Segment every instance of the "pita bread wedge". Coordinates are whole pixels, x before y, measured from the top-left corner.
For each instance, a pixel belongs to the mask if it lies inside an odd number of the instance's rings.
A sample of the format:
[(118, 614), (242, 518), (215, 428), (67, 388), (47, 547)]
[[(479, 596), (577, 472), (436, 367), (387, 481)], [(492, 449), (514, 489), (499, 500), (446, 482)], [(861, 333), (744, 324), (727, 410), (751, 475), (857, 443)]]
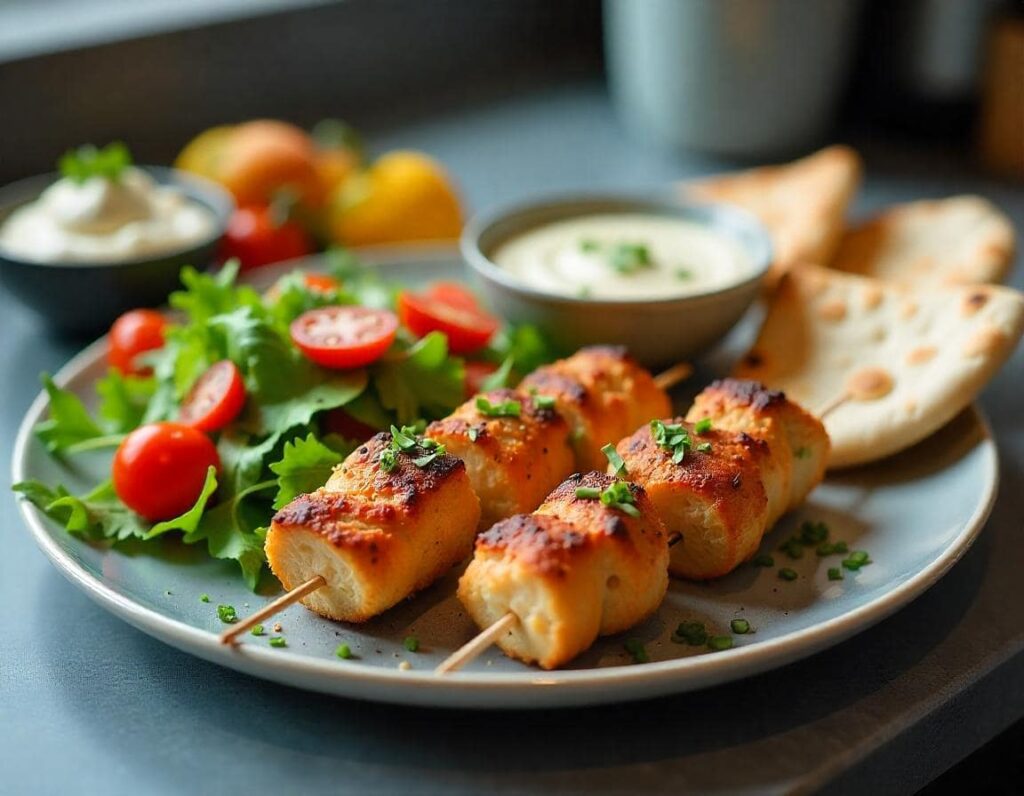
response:
[(756, 168), (752, 170), (697, 180), (683, 185), (684, 196), (701, 201), (729, 202), (741, 206), (761, 219), (770, 231), (775, 250), (775, 260), (767, 280), (771, 285), (793, 264), (799, 262), (827, 264), (832, 258), (845, 226), (846, 209), (860, 182), (861, 160), (852, 148), (835, 145), (788, 164)]
[(901, 451), (937, 430), (969, 404), (1010, 355), (1024, 331), (1024, 295), (1008, 288), (985, 285), (914, 289), (812, 266), (799, 266), (789, 271), (774, 296), (766, 320), (752, 349), (736, 368), (736, 375), (762, 381), (819, 414), (831, 406), (824, 419), (832, 444), (829, 466), (833, 468), (867, 463)]
[(843, 238), (831, 267), (850, 272), (911, 285), (997, 283), (1005, 278), (1012, 260), (1014, 248), (1014, 230), (1008, 218), (992, 203), (979, 196), (963, 195), (945, 199), (919, 201), (895, 206), (847, 232)]

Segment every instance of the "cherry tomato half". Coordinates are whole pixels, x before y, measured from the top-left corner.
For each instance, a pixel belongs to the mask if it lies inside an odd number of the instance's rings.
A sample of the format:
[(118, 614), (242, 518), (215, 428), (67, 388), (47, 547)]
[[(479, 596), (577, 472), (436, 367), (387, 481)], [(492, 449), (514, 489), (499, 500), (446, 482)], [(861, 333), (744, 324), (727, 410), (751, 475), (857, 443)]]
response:
[(312, 252), (313, 246), (311, 239), (301, 225), (291, 220), (278, 221), (269, 206), (241, 206), (232, 215), (227, 226), (221, 252), (225, 259), (238, 258), (243, 270), (304, 256)]
[(108, 355), (109, 364), (124, 374), (147, 375), (151, 370), (135, 364), (135, 358), (144, 352), (161, 348), (164, 344), (165, 319), (158, 311), (146, 309), (137, 309), (125, 313), (115, 320), (109, 334), (110, 349)]
[(394, 314), (388, 311), (359, 306), (334, 306), (310, 310), (304, 313), (291, 324), (290, 333), (293, 341), (306, 357), (323, 367), (341, 369), (360, 367), (376, 361), (387, 351), (395, 338), (398, 322)]
[(141, 426), (129, 434), (116, 451), (112, 471), (114, 487), (117, 494), (128, 507), (146, 519), (154, 522), (178, 516), (193, 506), (201, 492), (210, 466), (220, 467), (219, 457), (212, 441), (200, 431), (179, 423), (161, 422)]
[(499, 368), (493, 363), (485, 361), (469, 361), (464, 364), (465, 370), (465, 393), (467, 398), (473, 397), (483, 391), (483, 382)]
[(235, 419), (241, 412), (244, 406), (246, 394), (243, 378), (238, 368), (229, 360), (223, 360), (214, 364), (203, 373), (193, 386), (184, 400), (180, 412), (180, 422), (204, 432), (210, 432), (222, 429)]
[(440, 331), (448, 337), (449, 349), (454, 354), (471, 353), (485, 346), (499, 327), (499, 321), (478, 307), (459, 306), (426, 294), (404, 292), (399, 295), (398, 303), (399, 313), (403, 322), (414, 334), (421, 337), (432, 331)]
[(316, 273), (305, 273), (303, 276), (303, 281), (305, 285), (310, 291), (318, 293), (327, 294), (339, 290), (341, 286), (338, 280), (333, 277), (326, 274)]
[(462, 284), (455, 282), (436, 282), (429, 286), (425, 293), (430, 297), (443, 302), (451, 306), (469, 310), (480, 310), (480, 304), (475, 294)]

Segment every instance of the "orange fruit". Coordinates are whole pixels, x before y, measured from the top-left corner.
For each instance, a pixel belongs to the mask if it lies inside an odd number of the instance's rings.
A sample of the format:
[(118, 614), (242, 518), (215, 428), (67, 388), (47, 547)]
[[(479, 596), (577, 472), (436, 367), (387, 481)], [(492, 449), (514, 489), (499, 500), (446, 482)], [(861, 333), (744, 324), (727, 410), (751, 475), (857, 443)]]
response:
[(174, 165), (178, 169), (196, 174), (211, 180), (219, 181), (220, 165), (226, 147), (230, 139), (235, 127), (226, 125), (211, 128), (201, 133), (194, 138), (184, 147), (175, 160)]
[(393, 151), (382, 156), (366, 170), (350, 176), (332, 196), (330, 212), (330, 232), (335, 242), (353, 246), (398, 242), (457, 238), (461, 231), (462, 215), (459, 199), (447, 174), (438, 162), (423, 153), (412, 151)]
[(258, 120), (237, 125), (223, 145), (223, 152), (218, 161), (218, 179), (235, 197), (239, 205), (269, 203), (281, 190), (291, 190), (302, 203), (315, 206), (322, 201), (323, 194), (316, 166), (316, 153), (311, 139), (303, 130), (285, 122), (270, 120)]

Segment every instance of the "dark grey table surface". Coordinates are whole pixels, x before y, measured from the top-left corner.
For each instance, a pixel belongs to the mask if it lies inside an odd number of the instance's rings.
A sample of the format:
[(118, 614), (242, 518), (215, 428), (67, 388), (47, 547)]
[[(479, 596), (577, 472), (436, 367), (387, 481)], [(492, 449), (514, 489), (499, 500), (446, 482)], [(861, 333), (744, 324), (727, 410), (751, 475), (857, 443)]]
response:
[[(199, 661), (151, 639), (104, 612), (62, 579), (32, 544), (9, 494), (0, 505), (3, 542), (0, 601), (6, 608), (0, 652), (0, 793), (304, 793), (723, 792), (806, 792), (828, 785), (830, 792), (912, 792), (1024, 715), (1024, 614), (1021, 610), (1024, 506), (1024, 352), (1020, 350), (980, 399), (1000, 442), (1002, 484), (995, 510), (978, 542), (946, 578), (911, 605), (874, 629), (827, 652), (769, 674), (695, 694), (615, 707), (528, 713), (480, 713), (405, 709), (339, 700), (266, 683)], [(652, 152), (625, 138), (602, 90), (587, 85), (556, 89), (438, 114), (376, 133), (374, 145), (423, 147), (449, 163), (473, 208), (528, 196), (540, 190), (649, 187), (721, 164)], [(1022, 223), (1024, 195), (1019, 187), (986, 180), (966, 165), (966, 158), (878, 145), (866, 147), (868, 177), (856, 208), (858, 214), (893, 201), (971, 191), (986, 194)], [(53, 339), (10, 296), (0, 293), (0, 439), (9, 453), (21, 417), (38, 389), (37, 372), (58, 368), (81, 344)], [(1024, 288), (1024, 268), (1012, 280)]]

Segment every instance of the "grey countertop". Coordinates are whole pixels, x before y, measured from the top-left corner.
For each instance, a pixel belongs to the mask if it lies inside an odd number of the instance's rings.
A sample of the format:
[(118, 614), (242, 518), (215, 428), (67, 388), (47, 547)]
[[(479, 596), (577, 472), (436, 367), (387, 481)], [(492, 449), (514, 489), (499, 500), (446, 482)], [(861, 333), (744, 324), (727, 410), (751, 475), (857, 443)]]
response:
[[(992, 516), (976, 545), (950, 573), (920, 599), (874, 629), (831, 650), (769, 674), (690, 695), (612, 707), (516, 714), (415, 710), (339, 700), (266, 683), (194, 659), (151, 639), (109, 615), (64, 581), (36, 549), (20, 521), (11, 494), (0, 500), (0, 525), (5, 543), (0, 601), (7, 608), (0, 654), (1, 793), (353, 793), (673, 792), (806, 792), (828, 783), (832, 792), (885, 794), (914, 791), (1024, 715), (1024, 612), (1020, 611), (1024, 507), (1024, 351), (1019, 351), (981, 398), (1000, 443), (1002, 488)], [(451, 166), (474, 209), (548, 190), (652, 186), (721, 164), (650, 152), (625, 138), (600, 88), (586, 85), (555, 89), (420, 118), (372, 134), (375, 147), (414, 146), (433, 152)], [(1024, 193), (1017, 187), (984, 180), (955, 155), (867, 145), (867, 181), (855, 211), (863, 212), (892, 201), (970, 191), (986, 194), (1022, 222)], [(0, 440), (9, 452), (21, 417), (38, 388), (37, 372), (58, 368), (82, 343), (54, 340), (7, 294), (0, 296)], [(1018, 268), (1013, 282), (1024, 287), (1024, 269)]]

